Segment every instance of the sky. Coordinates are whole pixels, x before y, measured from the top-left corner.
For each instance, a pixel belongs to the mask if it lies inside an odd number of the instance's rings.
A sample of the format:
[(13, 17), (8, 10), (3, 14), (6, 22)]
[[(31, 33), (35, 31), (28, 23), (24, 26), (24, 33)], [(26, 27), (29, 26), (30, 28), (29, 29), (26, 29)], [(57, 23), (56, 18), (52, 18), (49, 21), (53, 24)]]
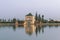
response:
[(15, 18), (23, 20), (24, 19), (26, 14), (31, 13), (34, 15), (36, 14), (36, 12), (41, 15), (44, 15), (44, 18), (47, 19), (51, 18), (52, 19), (56, 20), (60, 20), (60, 0), (0, 0), (0, 19), (4, 19), (3, 18), (7, 19), (11, 18), (9, 19)]

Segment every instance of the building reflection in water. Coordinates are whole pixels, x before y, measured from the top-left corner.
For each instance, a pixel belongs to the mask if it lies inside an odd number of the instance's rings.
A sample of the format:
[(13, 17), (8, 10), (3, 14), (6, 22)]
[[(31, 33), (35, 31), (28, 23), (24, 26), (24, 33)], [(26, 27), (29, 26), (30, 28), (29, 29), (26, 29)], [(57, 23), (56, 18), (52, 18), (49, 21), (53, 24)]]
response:
[(27, 34), (32, 35), (33, 31), (34, 33), (36, 29), (35, 25), (24, 25), (25, 31)]
[(2, 26), (4, 25), (0, 26), (0, 28), (4, 27), (2, 28), (8, 27), (8, 28), (12, 27), (13, 31), (16, 31), (18, 27), (20, 30), (22, 28), (26, 30), (22, 30), (26, 32), (26, 34), (31, 35), (34, 33), (35, 33), (37, 37), (39, 33), (40, 34), (45, 32), (44, 31), (45, 27), (49, 27), (50, 28), (54, 27), (58, 28), (60, 26), (55, 25), (57, 26), (47, 25), (31, 25), (30, 23), (30, 25), (18, 26), (13, 25), (9, 26)]
[(39, 33), (44, 33), (45, 24), (44, 26), (40, 25), (24, 25), (25, 31), (27, 34), (32, 35), (34, 31), (35, 32), (37, 37), (38, 33), (41, 34)]
[[(36, 36), (41, 33), (44, 33), (44, 28), (48, 26), (47, 25), (24, 25), (24, 27), (22, 26), (18, 26), (18, 27), (14, 25), (13, 28), (14, 31), (16, 31), (16, 28), (20, 27), (18, 28), (22, 28), (21, 27), (25, 29), (26, 34), (31, 35), (35, 32)], [(50, 26), (48, 27), (51, 28), (52, 28), (52, 26)], [(59, 27), (57, 26), (53, 26), (53, 27)]]
[(25, 30), (22, 30), (26, 32), (26, 34), (31, 35), (34, 33), (37, 35), (41, 33), (44, 33), (44, 30), (45, 26), (39, 25), (31, 25), (30, 23), (30, 25), (18, 26), (13, 25), (9, 26), (0, 26), (0, 28), (3, 27), (5, 28), (6, 27), (10, 28), (11, 26), (14, 32), (15, 31), (19, 28), (20, 30), (21, 28)]

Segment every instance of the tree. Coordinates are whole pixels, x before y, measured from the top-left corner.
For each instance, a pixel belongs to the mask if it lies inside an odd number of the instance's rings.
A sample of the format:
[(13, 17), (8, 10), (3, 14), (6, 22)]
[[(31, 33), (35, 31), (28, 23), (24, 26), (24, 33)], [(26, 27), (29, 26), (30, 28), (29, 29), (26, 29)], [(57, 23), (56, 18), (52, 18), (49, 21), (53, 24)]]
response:
[(37, 13), (36, 11), (35, 20), (37, 21), (38, 20), (37, 17), (38, 19)]
[(13, 18), (13, 22), (15, 23), (16, 22), (16, 18)]
[(41, 21), (41, 17), (39, 13), (39, 17), (38, 21), (40, 22)]
[(1, 18), (0, 21), (1, 23)]
[(11, 22), (10, 18), (9, 20), (8, 18), (8, 22)]
[(3, 19), (3, 22), (6, 22), (6, 19)]
[(42, 22), (44, 22), (44, 15), (42, 15)]

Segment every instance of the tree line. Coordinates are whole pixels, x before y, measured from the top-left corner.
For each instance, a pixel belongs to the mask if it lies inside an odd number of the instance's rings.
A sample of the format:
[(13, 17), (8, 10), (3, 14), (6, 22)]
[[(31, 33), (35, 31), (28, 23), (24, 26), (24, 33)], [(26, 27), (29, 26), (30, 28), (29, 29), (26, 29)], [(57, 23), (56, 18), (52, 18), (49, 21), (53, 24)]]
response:
[(19, 20), (21, 19), (12, 18), (14, 19), (7, 19), (9, 20), (5, 19), (0, 19), (0, 23), (15, 23), (17, 20), (20, 24), (21, 21), (21, 23), (25, 21), (23, 20)]
[(45, 19), (44, 20), (44, 15), (41, 16), (39, 13), (38, 15), (36, 11), (35, 20), (37, 22), (42, 22), (45, 23), (49, 21)]

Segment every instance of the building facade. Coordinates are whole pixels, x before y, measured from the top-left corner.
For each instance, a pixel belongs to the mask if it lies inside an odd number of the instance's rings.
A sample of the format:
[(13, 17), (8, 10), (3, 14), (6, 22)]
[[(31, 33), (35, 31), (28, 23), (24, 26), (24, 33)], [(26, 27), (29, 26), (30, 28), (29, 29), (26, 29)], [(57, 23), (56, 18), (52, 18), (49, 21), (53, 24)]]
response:
[(25, 16), (25, 20), (24, 24), (27, 25), (36, 23), (35, 22), (35, 17), (30, 13)]

